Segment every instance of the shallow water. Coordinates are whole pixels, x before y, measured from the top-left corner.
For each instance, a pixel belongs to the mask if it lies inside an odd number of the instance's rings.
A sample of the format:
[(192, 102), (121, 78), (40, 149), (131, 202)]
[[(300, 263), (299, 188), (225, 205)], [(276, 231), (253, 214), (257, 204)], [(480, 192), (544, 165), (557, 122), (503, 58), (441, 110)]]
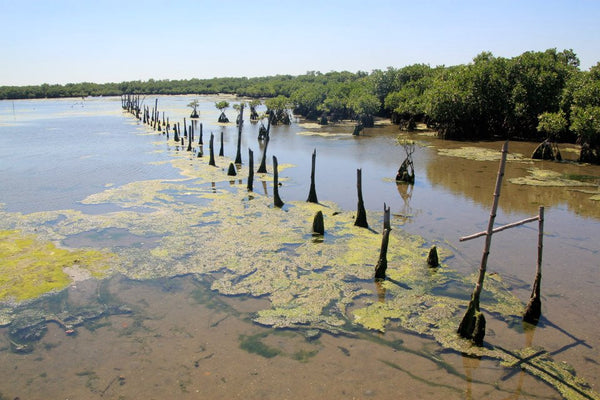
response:
[[(252, 322), (253, 313), (269, 305), (265, 298), (218, 296), (208, 288), (214, 276), (190, 275), (171, 279), (136, 281), (117, 276), (105, 281), (90, 280), (74, 283), (60, 299), (69, 306), (92, 300), (100, 288), (134, 309), (131, 314), (105, 316), (77, 329), (77, 335), (69, 336), (54, 322), (31, 354), (14, 354), (6, 337), (0, 338), (0, 392), (7, 398), (87, 398), (91, 397), (128, 398), (202, 397), (207, 398), (533, 398), (561, 398), (553, 388), (516, 368), (502, 368), (496, 360), (474, 359), (444, 349), (431, 340), (390, 328), (384, 335), (358, 329), (351, 335), (322, 335), (307, 340), (301, 331), (264, 328)], [(460, 243), (457, 238), (486, 229), (498, 162), (473, 160), (438, 154), (437, 148), (473, 147), (498, 150), (502, 143), (444, 142), (422, 134), (407, 135), (419, 144), (415, 153), (416, 182), (414, 187), (396, 186), (393, 177), (405, 154), (395, 143), (399, 131), (390, 125), (367, 129), (362, 137), (351, 137), (352, 126), (333, 126), (322, 129), (297, 121), (291, 126), (273, 126), (267, 153), (292, 166), (280, 171), (283, 202), (304, 201), (308, 195), (311, 151), (317, 150), (316, 188), (319, 200), (335, 202), (344, 210), (356, 209), (356, 168), (362, 168), (366, 208), (380, 211), (384, 202), (391, 206), (394, 228), (425, 237), (426, 242), (450, 249), (455, 256), (446, 262), (465, 276), (477, 270), (483, 240)], [(122, 204), (84, 204), (88, 196), (132, 182), (181, 178), (181, 172), (168, 161), (178, 157), (196, 169), (194, 158), (186, 159), (184, 151), (166, 143), (164, 136), (138, 124), (131, 116), (122, 113), (118, 98), (0, 102), (0, 202), (8, 214), (59, 210), (79, 210), (88, 215), (100, 215), (124, 209)], [(540, 187), (513, 184), (509, 179), (528, 175), (531, 168), (554, 170), (573, 176), (586, 177), (587, 191), (598, 191), (600, 167), (584, 165), (513, 160), (508, 163), (497, 220), (498, 225), (535, 215), (540, 205), (546, 206), (542, 323), (532, 332), (516, 332), (490, 317), (485, 341), (515, 349), (530, 344), (543, 347), (558, 361), (566, 361), (597, 391), (600, 373), (598, 297), (600, 206), (578, 187)], [(516, 296), (526, 302), (534, 275), (537, 250), (537, 226), (529, 225), (494, 235), (488, 270), (502, 276)], [(69, 237), (62, 246), (79, 247), (152, 249), (158, 238), (109, 227)], [(217, 125), (216, 97), (201, 97), (200, 114), (206, 143), (211, 132), (224, 135), (226, 156), (235, 157), (236, 124)], [(159, 97), (159, 108), (173, 121), (184, 121), (192, 96)], [(245, 183), (248, 147), (253, 148), (257, 166), (262, 148), (256, 139), (259, 125), (245, 121), (243, 133), (241, 179)], [(531, 154), (535, 143), (510, 143), (510, 153)], [(255, 182), (255, 192), (272, 196), (272, 184)], [(191, 207), (199, 203), (196, 196), (182, 196), (175, 199)], [(233, 187), (217, 182), (214, 190), (229, 190)], [(565, 148), (564, 157), (577, 157)], [(373, 284), (368, 285), (376, 299), (377, 291)], [(235, 111), (225, 111), (233, 122)], [(147, 97), (146, 104), (154, 105), (154, 98)]]

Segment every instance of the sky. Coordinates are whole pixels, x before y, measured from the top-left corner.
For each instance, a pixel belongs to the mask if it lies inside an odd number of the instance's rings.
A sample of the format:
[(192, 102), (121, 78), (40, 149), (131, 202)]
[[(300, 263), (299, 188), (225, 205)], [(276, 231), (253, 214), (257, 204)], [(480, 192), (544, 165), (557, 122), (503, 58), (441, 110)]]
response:
[(300, 75), (310, 71), (328, 72), (333, 71), (370, 72), (376, 69), (398, 68), (418, 63), (447, 66), (470, 63), (477, 54), (487, 50), (497, 57), (514, 57), (526, 51), (535, 51), (572, 49), (581, 61), (580, 69), (586, 70), (600, 62), (600, 0), (410, 0), (343, 0), (295, 0), (193, 1), (161, 0), (0, 0), (0, 86), (14, 86), (87, 82), (101, 83), (145, 80), (268, 76), (280, 74)]

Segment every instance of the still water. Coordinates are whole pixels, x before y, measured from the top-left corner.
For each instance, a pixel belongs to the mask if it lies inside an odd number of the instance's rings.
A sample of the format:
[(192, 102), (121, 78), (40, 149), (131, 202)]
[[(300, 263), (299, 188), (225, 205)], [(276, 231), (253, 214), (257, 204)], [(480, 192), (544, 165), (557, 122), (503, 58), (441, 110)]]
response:
[[(554, 386), (516, 367), (506, 367), (493, 359), (465, 356), (447, 349), (428, 337), (391, 325), (382, 333), (347, 326), (338, 332), (325, 329), (316, 334), (297, 327), (277, 329), (255, 323), (256, 312), (270, 308), (274, 297), (251, 288), (232, 296), (215, 289), (215, 281), (234, 273), (235, 266), (217, 270), (196, 266), (203, 258), (186, 249), (162, 267), (136, 270), (137, 264), (160, 264), (161, 240), (174, 235), (155, 228), (150, 232), (130, 228), (147, 215), (171, 212), (170, 220), (190, 209), (206, 206), (205, 186), (215, 195), (234, 196), (246, 184), (249, 148), (253, 149), (255, 169), (265, 145), (257, 140), (259, 125), (246, 119), (241, 136), (242, 164), (235, 179), (203, 183), (188, 178), (206, 168), (208, 136), (213, 132), (217, 150), (222, 132), (225, 157), (235, 158), (238, 130), (235, 123), (218, 124), (217, 97), (198, 97), (204, 140), (203, 157), (198, 157), (198, 132), (191, 152), (146, 126), (122, 111), (120, 98), (0, 101), (0, 230), (15, 229), (38, 234), (67, 249), (88, 248), (113, 252), (125, 259), (132, 253), (135, 266), (124, 263), (102, 279), (74, 276), (67, 290), (27, 302), (20, 312), (42, 311), (49, 322), (30, 351), (16, 352), (9, 334), (10, 324), (0, 328), (0, 398), (125, 398), (377, 398), (562, 398)], [(467, 278), (478, 269), (483, 239), (460, 243), (458, 238), (486, 229), (499, 160), (465, 155), (465, 148), (478, 155), (501, 149), (501, 142), (472, 143), (440, 141), (425, 131), (403, 136), (417, 144), (414, 156), (416, 179), (415, 186), (395, 185), (394, 176), (405, 155), (398, 143), (398, 129), (383, 123), (354, 138), (351, 124), (321, 127), (296, 119), (291, 126), (273, 126), (267, 152), (270, 174), (272, 154), (281, 164), (279, 192), (288, 214), (308, 197), (311, 153), (317, 151), (316, 187), (319, 200), (350, 214), (356, 209), (356, 169), (361, 167), (364, 199), (373, 229), (379, 232), (384, 201), (391, 208), (393, 229), (422, 237), (424, 247), (437, 246), (449, 254), (442, 264)], [(599, 326), (600, 206), (598, 199), (600, 167), (572, 163), (533, 162), (526, 159), (537, 144), (512, 142), (508, 151), (518, 158), (508, 161), (496, 224), (500, 225), (536, 215), (540, 206), (546, 206), (542, 292), (543, 317), (537, 329), (517, 329), (487, 315), (486, 344), (512, 349), (533, 346), (547, 351), (555, 361), (568, 363), (597, 393), (600, 382)], [(537, 227), (533, 224), (495, 234), (487, 270), (502, 277), (512, 295), (526, 303), (533, 282), (537, 252)], [(141, 182), (168, 182), (171, 189), (158, 190), (155, 197), (133, 201), (129, 191), (118, 201), (91, 201), (98, 195)], [(174, 123), (189, 117), (191, 96), (158, 96), (158, 109)], [(68, 335), (61, 320), (48, 315), (86, 307), (85, 322)], [(541, 170), (556, 173), (562, 186), (519, 184), (519, 180)], [(255, 196), (268, 199), (274, 194), (270, 175), (254, 184)], [(199, 247), (217, 246), (214, 237), (176, 237), (175, 240)], [(380, 295), (371, 280), (358, 283), (367, 293), (365, 302), (376, 301)], [(257, 235), (268, 252), (268, 229), (261, 225)], [(566, 160), (578, 156), (570, 146), (560, 146)], [(229, 218), (220, 219), (197, 224), (229, 224)], [(152, 107), (156, 97), (146, 97), (144, 103)], [(236, 113), (231, 107), (226, 113), (234, 122)], [(334, 234), (325, 237), (325, 244), (337, 240)], [(124, 219), (133, 219), (127, 229), (119, 221)], [(170, 202), (181, 205), (182, 209), (170, 210)], [(218, 157), (223, 170), (229, 163)], [(597, 398), (585, 392), (581, 398)]]

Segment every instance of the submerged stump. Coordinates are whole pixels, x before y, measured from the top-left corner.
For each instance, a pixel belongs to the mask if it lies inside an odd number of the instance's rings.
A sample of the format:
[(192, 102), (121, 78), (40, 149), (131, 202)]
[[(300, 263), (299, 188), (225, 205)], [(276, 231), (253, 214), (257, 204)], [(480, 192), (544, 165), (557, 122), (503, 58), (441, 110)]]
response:
[(214, 136), (212, 132), (211, 133), (209, 144), (209, 165), (214, 166), (216, 166), (215, 161), (213, 145), (214, 140)]
[(235, 166), (232, 162), (231, 164), (230, 162), (227, 175), (230, 176), (235, 176), (237, 175)]
[(427, 259), (427, 263), (430, 267), (434, 268), (439, 266), (439, 259), (438, 255), (437, 248), (438, 247), (434, 246), (430, 249)]
[(267, 151), (269, 140), (268, 135), (265, 141), (265, 144), (261, 160), (261, 162), (257, 171), (257, 173), (267, 173), (266, 164), (266, 159)]

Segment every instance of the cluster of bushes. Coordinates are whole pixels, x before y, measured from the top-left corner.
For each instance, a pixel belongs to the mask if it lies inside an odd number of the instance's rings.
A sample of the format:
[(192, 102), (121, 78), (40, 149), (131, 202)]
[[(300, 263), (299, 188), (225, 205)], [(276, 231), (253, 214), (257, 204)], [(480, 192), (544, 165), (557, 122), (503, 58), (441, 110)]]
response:
[(343, 119), (352, 119), (364, 126), (371, 126), (375, 116), (390, 118), (404, 129), (411, 129), (421, 122), (436, 130), (443, 138), (481, 140), (505, 138), (539, 141), (545, 140), (571, 142), (578, 141), (582, 146), (581, 161), (600, 163), (600, 62), (588, 71), (580, 71), (578, 57), (570, 50), (559, 51), (551, 49), (541, 52), (526, 52), (513, 58), (496, 57), (487, 51), (477, 55), (470, 64), (446, 67), (417, 64), (404, 67), (353, 73), (347, 71), (323, 73), (312, 71), (300, 76), (282, 75), (253, 78), (224, 78), (177, 80), (155, 80), (100, 84), (90, 83), (12, 87), (6, 86), (0, 87), (0, 99), (71, 97), (131, 94), (210, 94), (223, 93), (267, 99), (279, 108), (290, 108), (304, 117), (325, 123)]

